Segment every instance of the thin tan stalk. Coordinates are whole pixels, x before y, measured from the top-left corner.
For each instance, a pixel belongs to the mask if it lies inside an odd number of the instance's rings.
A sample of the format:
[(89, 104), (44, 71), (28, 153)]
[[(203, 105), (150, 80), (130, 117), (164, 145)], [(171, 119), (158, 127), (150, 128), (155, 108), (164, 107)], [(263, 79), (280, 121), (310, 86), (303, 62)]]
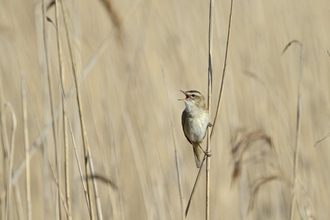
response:
[(59, 189), (59, 181), (57, 177), (56, 176), (55, 171), (52, 165), (49, 156), (48, 158), (48, 162), (49, 166), (51, 169), (52, 175), (54, 179), (56, 186), (57, 190), (58, 188), (59, 194), (59, 201), (62, 202), (64, 208), (65, 210), (67, 215), (68, 210), (66, 204), (65, 199), (63, 195)]
[(294, 205), (296, 202), (296, 197), (295, 192), (297, 185), (297, 173), (299, 162), (297, 157), (299, 153), (300, 147), (299, 143), (300, 125), (301, 104), (301, 84), (303, 73), (303, 46), (301, 42), (297, 40), (292, 40), (287, 44), (282, 53), (282, 54), (294, 43), (295, 43), (299, 44), (300, 48), (300, 68), (299, 72), (298, 91), (297, 105), (296, 126), (296, 132), (295, 147), (294, 151), (293, 172), (293, 176), (291, 188), (292, 194), (291, 203), (290, 216), (290, 220), (294, 220)]
[[(7, 219), (10, 203), (9, 199), (10, 195), (11, 187), (8, 183), (10, 182), (11, 175), (10, 174), (10, 157), (9, 155), (11, 151), (9, 144), (6, 128), (5, 129), (6, 123), (6, 119), (3, 114), (1, 114), (5, 112), (6, 105), (2, 113), (2, 109), (0, 108), (0, 138), (2, 145), (2, 149), (0, 156), (0, 162), (2, 163), (0, 166), (0, 171), (2, 177), (4, 177), (0, 179), (0, 186), (5, 189), (0, 193), (0, 201), (6, 201), (4, 202), (0, 202), (0, 218), (3, 219)], [(1, 95), (0, 96), (0, 107), (1, 107), (1, 100)], [(0, 95), (4, 93), (1, 92), (1, 87), (0, 88)], [(2, 204), (4, 204), (4, 207), (2, 207)], [(1, 81), (1, 76), (0, 79)]]
[[(54, 168), (51, 163), (51, 161), (48, 155), (45, 155), (47, 162), (47, 164), (51, 170), (52, 175), (57, 189), (59, 190), (59, 195), (60, 203), (62, 203), (66, 214), (68, 217), (68, 208), (66, 203), (66, 199), (63, 195), (59, 189), (59, 181), (57, 177), (56, 176)], [(36, 122), (37, 128), (40, 134), (40, 126), (37, 119), (36, 115), (34, 114), (35, 112), (32, 105), (30, 105), (32, 109), (32, 113)], [(83, 176), (82, 173), (80, 163), (78, 159), (78, 166), (81, 176)], [(65, 111), (67, 114), (67, 109), (66, 102), (64, 102)], [(61, 94), (63, 95), (62, 83), (60, 87), (61, 89)], [(42, 145), (45, 146), (46, 142), (45, 144), (44, 139), (42, 139)], [(75, 141), (73, 135), (72, 136), (72, 137), (74, 145), (75, 147)], [(70, 122), (69, 118), (68, 117), (69, 125), (71, 125)], [(83, 187), (85, 190), (85, 186), (83, 183)], [(29, 100), (28, 100), (29, 102), (31, 101)], [(29, 96), (28, 97), (29, 99)], [(31, 161), (31, 158), (30, 159)]]
[[(209, 27), (208, 48), (208, 59), (209, 57), (208, 64), (208, 103), (209, 117), (211, 116), (212, 96), (212, 74), (213, 76), (212, 69), (212, 60), (213, 38), (213, 17), (214, 1), (210, 0), (209, 7)], [(210, 169), (211, 159), (208, 155), (208, 157), (206, 157), (206, 220), (210, 220)], [(209, 153), (211, 152), (211, 145), (210, 141), (211, 133), (211, 128), (212, 127), (208, 126), (207, 131), (207, 145), (206, 152)]]
[[(78, 78), (78, 82), (80, 83), (86, 78), (90, 71), (97, 61), (98, 59), (103, 53), (110, 44), (115, 31), (114, 28), (109, 33), (105, 39), (98, 48), (97, 50), (84, 67), (81, 73)], [(30, 146), (30, 159), (34, 155), (37, 149), (41, 144), (44, 137), (48, 134), (48, 130), (52, 125), (53, 121), (58, 117), (59, 113), (59, 109), (61, 108), (61, 104), (55, 109), (55, 115), (49, 118), (46, 123), (39, 135)], [(18, 167), (15, 171), (12, 180), (13, 178), (12, 184), (15, 184), (18, 179), (22, 173), (25, 167), (26, 162), (24, 158), (20, 163)], [(139, 2), (137, 1), (130, 6), (126, 14), (125, 18), (122, 22), (121, 26), (127, 21), (129, 17), (134, 11)], [(75, 86), (73, 85), (68, 91), (65, 96), (66, 101), (69, 98), (76, 93)], [(46, 18), (45, 14), (43, 14), (43, 18)], [(46, 53), (45, 56), (49, 56)], [(43, 31), (45, 32), (45, 27)], [(48, 65), (45, 66), (48, 68)]]
[[(63, 75), (63, 66), (62, 51), (62, 47), (60, 39), (60, 34), (61, 28), (59, 20), (59, 15), (58, 0), (55, 0), (55, 9), (56, 27), (56, 32), (57, 36), (56, 37), (57, 41), (58, 55), (59, 68), (61, 77), (61, 80), (64, 80), (62, 79)], [(59, 148), (57, 145), (55, 150), (56, 164), (57, 177), (60, 178), (60, 173), (59, 154)], [(60, 198), (61, 184), (59, 180), (58, 182), (58, 188), (59, 188), (57, 196), (58, 210), (59, 219), (61, 219), (62, 216), (61, 211)], [(63, 118), (63, 128), (64, 136), (66, 139), (65, 120), (65, 113), (63, 105), (62, 104)], [(63, 102), (63, 97), (62, 100)]]
[[(98, 188), (96, 181), (97, 178), (94, 177), (98, 175), (95, 174), (95, 169), (94, 169), (92, 157), (91, 153), (90, 148), (88, 148), (89, 160), (89, 166), (91, 174), (90, 176), (93, 178), (90, 178), (92, 181), (94, 190), (96, 205), (98, 217), (98, 219), (102, 220), (103, 218), (102, 213), (101, 202), (99, 197)], [(91, 103), (89, 93), (87, 89), (86, 82), (84, 82), (84, 85), (87, 91), (87, 93), (89, 104), (90, 109), (92, 113), (94, 112), (93, 111), (91, 107)], [(96, 125), (95, 120), (93, 114), (92, 114), (93, 121), (95, 129), (96, 129)], [(104, 159), (103, 155), (102, 158), (103, 159)], [(85, 178), (88, 179), (90, 179), (89, 178)]]
[(176, 141), (175, 137), (174, 126), (172, 120), (172, 114), (169, 103), (170, 103), (167, 87), (165, 75), (163, 70), (162, 68), (163, 79), (166, 91), (165, 90), (167, 97), (168, 105), (168, 110), (171, 127), (173, 144), (175, 154), (175, 158), (177, 173), (178, 183), (180, 199), (181, 210), (181, 214), (182, 220), (186, 219), (185, 218), (185, 216), (183, 204), (183, 195), (182, 188), (181, 173), (179, 167), (179, 161), (178, 157)]
[[(6, 197), (5, 212), (5, 218), (6, 220), (11, 219), (9, 210), (10, 210), (11, 195), (12, 185), (11, 183), (12, 179), (13, 163), (14, 159), (15, 143), (15, 137), (16, 133), (17, 123), (16, 115), (13, 108), (11, 104), (7, 102), (5, 102), (5, 107), (3, 112), (5, 112), (7, 106), (10, 110), (12, 117), (12, 126), (11, 139), (9, 151), (10, 155), (9, 162), (9, 170), (8, 181)], [(3, 141), (6, 142), (7, 146), (9, 146), (9, 145), (6, 133), (5, 134), (6, 129), (4, 128), (4, 124), (5, 126), (4, 120), (1, 120), (1, 125), (3, 133)]]
[(216, 115), (215, 116), (213, 121), (213, 125), (211, 131), (211, 137), (212, 137), (214, 129), (218, 115), (219, 115), (221, 103), (223, 91), (225, 78), (227, 62), (229, 45), (230, 37), (231, 26), (232, 18), (233, 4), (234, 0), (231, 0), (231, 3), (229, 17), (227, 35), (226, 46), (225, 57), (223, 65), (223, 69), (221, 83), (217, 105)]
[(194, 185), (189, 198), (186, 208), (185, 213), (185, 217), (187, 217), (189, 210), (190, 206), (195, 190), (197, 186), (198, 181), (201, 173), (201, 170), (203, 166), (206, 156), (204, 156), (202, 163), (200, 167), (196, 178), (195, 181)]
[[(67, 115), (65, 110), (63, 107), (63, 133), (65, 152), (65, 159), (64, 163), (65, 169), (65, 189), (66, 201), (68, 208), (68, 219), (71, 220), (72, 218), (71, 204), (70, 187), (70, 173), (69, 171), (70, 165), (69, 148), (67, 134)], [(64, 84), (64, 75), (62, 75), (62, 84)], [(65, 102), (65, 98), (62, 98), (62, 102)], [(63, 104), (62, 104), (63, 106), (65, 105)]]
[(24, 133), (24, 142), (25, 150), (26, 170), (26, 189), (27, 197), (26, 195), (27, 209), (27, 218), (28, 220), (32, 220), (32, 211), (31, 192), (31, 187), (30, 172), (30, 168), (29, 149), (28, 123), (26, 94), (25, 79), (23, 73), (22, 75), (21, 83), (22, 89), (22, 105)]
[[(69, 177), (69, 152), (67, 134), (67, 118), (66, 120), (67, 115), (64, 106), (65, 98), (66, 97), (62, 96), (62, 102), (63, 124), (63, 133), (65, 158), (64, 162), (65, 170), (65, 190), (66, 204), (68, 209), (67, 213), (67, 217), (69, 220), (72, 219), (71, 214), (70, 190)], [(64, 67), (63, 63), (62, 50), (62, 44), (60, 36), (61, 36), (61, 25), (59, 17), (59, 5), (58, 7), (59, 1), (57, 0), (55, 2), (56, 29), (57, 36), (58, 56), (59, 66), (61, 82), (62, 87), (64, 87), (65, 79)], [(57, 174), (59, 177), (59, 172)]]
[(296, 203), (296, 199), (295, 192), (297, 184), (297, 172), (299, 163), (298, 162), (297, 156), (299, 152), (299, 143), (300, 125), (300, 115), (301, 103), (301, 99), (300, 95), (298, 95), (297, 108), (297, 113), (296, 132), (295, 148), (294, 153), (294, 162), (293, 173), (292, 188), (291, 186), (292, 194), (291, 205), (290, 216), (290, 220), (293, 220), (294, 218), (294, 213), (293, 208), (294, 210), (294, 204)]
[[(77, 148), (76, 143), (73, 132), (72, 124), (69, 116), (66, 114), (67, 117), (66, 118), (68, 121), (69, 128), (72, 141), (74, 150), (74, 152), (78, 168), (79, 175), (81, 179), (82, 186), (83, 188), (87, 206), (88, 206), (88, 213), (90, 210), (89, 205), (87, 188), (85, 184), (84, 177), (82, 170), (81, 164), (79, 159), (78, 152)], [(65, 95), (64, 92), (64, 87), (62, 83), (59, 84), (61, 85), (60, 87), (62, 98), (64, 98), (64, 102), (63, 103), (64, 107), (64, 111), (67, 113), (68, 112), (67, 108)]]
[[(98, 212), (101, 213), (102, 213), (100, 199), (98, 193), (98, 188), (94, 177), (96, 176), (93, 165), (92, 159), (91, 152), (89, 152), (91, 160), (91, 162), (90, 166), (92, 179), (93, 185), (95, 191), (95, 195), (96, 201), (97, 206), (95, 206), (99, 209)], [(97, 141), (97, 145), (101, 153), (102, 164), (104, 169), (104, 171), (105, 169), (108, 176), (109, 176), (110, 173), (109, 172), (108, 165), (105, 164), (106, 160), (105, 156), (106, 154), (104, 151), (104, 150), (100, 145), (98, 132), (96, 132), (96, 136)], [(91, 113), (92, 117), (93, 124), (95, 131), (97, 131), (97, 127), (96, 122), (94, 115), (95, 115), (93, 112), (91, 99), (90, 97), (90, 93), (87, 87), (86, 82), (84, 82), (84, 86), (87, 92), (88, 105)], [(107, 185), (108, 187), (109, 196), (111, 196), (110, 193), (110, 189), (109, 185)], [(110, 204), (111, 207), (114, 204)], [(114, 211), (112, 207), (113, 213), (114, 215)]]
[[(85, 166), (85, 170), (86, 178), (89, 174), (89, 170), (88, 169), (90, 161), (89, 147), (87, 141), (87, 133), (84, 122), (83, 116), (81, 99), (80, 94), (79, 85), (76, 67), (75, 58), (73, 51), (70, 32), (68, 28), (68, 25), (66, 17), (66, 13), (62, 0), (61, 0), (61, 4), (62, 12), (64, 20), (64, 24), (66, 32), (68, 45), (69, 47), (69, 51), (72, 64), (72, 70), (74, 78), (74, 82), (76, 90), (76, 96), (78, 107), (79, 116), (81, 127), (81, 132), (83, 143), (84, 150)], [(90, 184), (87, 178), (84, 180), (87, 180), (86, 181), (88, 196), (90, 212), (90, 216), (92, 220), (94, 219), (94, 214), (92, 196), (92, 192), (90, 188)], [(98, 218), (101, 219), (102, 217), (102, 213), (99, 213), (99, 206), (97, 209)]]
[(294, 172), (293, 176), (294, 180), (293, 190), (292, 193), (293, 193), (291, 205), (291, 220), (293, 220), (293, 209), (295, 201), (295, 191), (297, 184), (297, 173), (299, 162), (297, 158), (297, 156), (300, 150), (299, 146), (300, 124), (301, 104), (301, 84), (303, 73), (303, 46), (301, 42), (300, 44), (301, 49), (300, 54), (300, 66), (299, 79), (298, 92), (297, 109), (297, 113), (296, 132), (295, 148), (294, 157)]
[[(209, 116), (211, 116), (211, 111), (212, 89), (212, 59), (213, 37), (213, 15), (214, 1), (210, 0), (209, 5), (209, 25), (208, 48), (208, 100), (208, 104)], [(206, 155), (208, 156), (204, 156), (203, 162), (201, 168), (203, 165), (205, 159), (206, 161), (206, 214), (206, 219), (209, 220), (210, 218), (210, 186), (209, 188), (210, 182), (210, 156)], [(207, 129), (207, 147), (206, 152), (210, 155), (211, 150), (210, 141), (213, 129), (216, 118), (215, 119), (212, 128), (209, 126)], [(186, 216), (187, 216), (192, 198), (193, 195), (200, 175), (200, 169), (199, 171), (196, 178), (195, 183), (193, 188), (186, 208), (185, 215)], [(229, 41), (227, 38), (227, 50), (228, 48)], [(221, 99), (221, 91), (219, 97), (219, 103)], [(229, 36), (230, 30), (229, 32), (228, 30), (228, 38)], [(220, 105), (218, 102), (218, 109)], [(229, 25), (229, 31), (230, 29), (230, 23)], [(227, 57), (227, 52), (226, 55)], [(226, 60), (225, 63), (226, 65)], [(224, 69), (225, 71), (225, 66)]]
[[(45, 155), (47, 162), (47, 164), (51, 170), (52, 174), (56, 187), (59, 192), (59, 202), (62, 203), (66, 213), (68, 216), (68, 209), (66, 203), (65, 198), (59, 189), (59, 181), (57, 177), (56, 176), (54, 168), (51, 163), (51, 161), (49, 157), (49, 155)], [(30, 105), (32, 109), (33, 110), (31, 110), (35, 120), (38, 131), (40, 132), (40, 126), (38, 122), (37, 118), (35, 114), (35, 109), (34, 111), (33, 105)], [(41, 145), (45, 146), (47, 144), (43, 141), (45, 140), (42, 140), (43, 144)], [(29, 102), (30, 104), (29, 96), (27, 96)], [(65, 111), (67, 110), (65, 107)], [(66, 108), (66, 105), (65, 106)], [(31, 161), (31, 158), (30, 159)]]
[[(97, 183), (96, 182), (96, 178), (92, 178), (93, 187), (94, 191), (96, 204), (97, 214), (99, 220), (103, 220), (102, 212), (101, 203), (99, 196)], [(93, 176), (95, 175), (95, 171), (93, 163), (93, 160), (91, 155), (90, 148), (88, 148), (88, 154), (90, 155), (89, 162), (89, 166), (92, 177)]]
[(15, 199), (17, 210), (16, 208), (17, 214), (17, 216), (18, 220), (25, 219), (23, 216), (25, 216), (23, 210), (22, 205), (22, 201), (19, 189), (19, 187), (18, 187), (14, 185), (13, 184), (13, 188)]
[[(43, 16), (42, 22), (43, 22), (44, 45), (45, 59), (46, 71), (48, 84), (49, 100), (50, 104), (51, 116), (53, 118), (55, 118), (55, 109), (54, 111), (53, 96), (52, 87), (50, 73), (50, 60), (48, 54), (47, 34), (45, 21), (46, 19), (46, 8), (45, 4), (43, 0), (42, 6)], [(58, 152), (57, 137), (56, 124), (56, 120), (54, 119), (52, 122), (52, 126), (53, 136), (55, 151), (55, 158), (57, 170), (59, 173), (58, 160)], [(57, 192), (57, 205), (56, 212), (60, 217), (60, 206), (59, 202), (60, 195), (58, 190)], [(60, 178), (59, 174), (57, 178)]]
[[(88, 205), (88, 197), (86, 188), (82, 171), (76, 145), (75, 139), (73, 133), (72, 124), (67, 114), (67, 117), (67, 118), (69, 126), (75, 153), (78, 169), (81, 179), (83, 189), (85, 193), (86, 202)], [(49, 155), (45, 155), (48, 164), (51, 169), (53, 177), (55, 181), (56, 186), (58, 189), (58, 181), (55, 174), (53, 167), (50, 161)], [(35, 114), (35, 110), (33, 109), (33, 105), (30, 105), (32, 109), (32, 113), (36, 122), (37, 127), (40, 134), (43, 134), (44, 130), (43, 132), (39, 131), (41, 130), (37, 118)], [(60, 194), (63, 205), (65, 209), (66, 213), (68, 213), (68, 209), (67, 209), (64, 197)], [(46, 135), (40, 135), (40, 142), (42, 142), (42, 145), (45, 146), (44, 137)], [(60, 82), (60, 89), (62, 97), (64, 97), (63, 85)], [(64, 104), (64, 109), (66, 113), (68, 112), (67, 109), (66, 101), (62, 104)], [(16, 182), (19, 175), (15, 174), (12, 175), (16, 177), (15, 183), (12, 183), (13, 186)], [(17, 172), (21, 170), (19, 169), (18, 168)], [(31, 148), (30, 150), (30, 156), (31, 154)], [(26, 97), (29, 98), (29, 96)], [(31, 146), (36, 146), (34, 145), (33, 145)]]

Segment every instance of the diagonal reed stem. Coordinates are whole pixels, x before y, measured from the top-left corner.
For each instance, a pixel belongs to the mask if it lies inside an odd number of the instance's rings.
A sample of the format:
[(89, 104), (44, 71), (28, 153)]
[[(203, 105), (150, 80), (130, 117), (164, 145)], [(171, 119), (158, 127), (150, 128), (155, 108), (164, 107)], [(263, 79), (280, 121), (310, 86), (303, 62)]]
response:
[(217, 105), (216, 115), (215, 116), (213, 121), (213, 125), (211, 131), (211, 137), (212, 137), (214, 129), (218, 115), (219, 115), (221, 103), (223, 91), (225, 78), (227, 63), (228, 53), (230, 36), (231, 30), (232, 17), (233, 5), (233, 1), (235, 0), (231, 0), (230, 10), (229, 17), (227, 35), (226, 46), (224, 63), (223, 64), (223, 69), (221, 83)]

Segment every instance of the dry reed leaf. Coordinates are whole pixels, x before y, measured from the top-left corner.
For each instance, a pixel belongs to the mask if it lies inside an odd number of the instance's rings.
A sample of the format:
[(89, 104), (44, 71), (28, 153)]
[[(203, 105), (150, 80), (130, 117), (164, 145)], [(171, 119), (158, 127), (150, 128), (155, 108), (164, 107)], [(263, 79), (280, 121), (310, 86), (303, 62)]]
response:
[(329, 137), (330, 137), (330, 131), (326, 136), (319, 140), (315, 142), (314, 147), (315, 147), (320, 143)]
[(87, 178), (88, 179), (95, 179), (100, 180), (105, 183), (109, 185), (114, 189), (117, 190), (117, 187), (115, 183), (111, 180), (105, 176), (104, 176), (100, 174), (96, 174), (92, 175), (88, 175)]
[(297, 40), (293, 40), (289, 42), (285, 47), (282, 52), (282, 56), (286, 51), (293, 43), (297, 43), (297, 44), (301, 45), (303, 44), (299, 41)]
[[(117, 12), (114, 8), (113, 5), (110, 0), (100, 0), (101, 2), (104, 6), (106, 10), (109, 15), (111, 20), (118, 31), (118, 36), (120, 40), (122, 39), (121, 36), (122, 31), (121, 28), (121, 24), (119, 16)], [(47, 11), (52, 8), (55, 4), (55, 0), (51, 1), (47, 4), (46, 9)]]
[(259, 77), (253, 72), (245, 70), (245, 71), (242, 72), (246, 75), (246, 76), (251, 78), (255, 80), (257, 82), (261, 84), (262, 84), (262, 86), (266, 87), (266, 85), (263, 80)]
[(46, 8), (47, 11), (52, 7), (55, 5), (55, 0), (50, 1), (47, 5)]

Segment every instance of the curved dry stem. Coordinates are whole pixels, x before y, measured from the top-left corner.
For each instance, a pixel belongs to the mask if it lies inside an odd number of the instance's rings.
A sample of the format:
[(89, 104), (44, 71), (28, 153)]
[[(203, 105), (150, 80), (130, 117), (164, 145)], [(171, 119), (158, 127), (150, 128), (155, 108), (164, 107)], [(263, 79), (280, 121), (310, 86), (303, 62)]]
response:
[(302, 46), (303, 46), (301, 42), (297, 40), (293, 39), (295, 40), (290, 41), (285, 47), (283, 50), (281, 55), (283, 55), (290, 46), (295, 43), (299, 44), (302, 50)]
[(294, 205), (296, 198), (295, 194), (295, 190), (297, 183), (297, 172), (299, 163), (298, 162), (297, 156), (299, 152), (299, 142), (300, 126), (300, 122), (301, 102), (301, 84), (303, 73), (303, 45), (300, 41), (296, 40), (292, 40), (287, 44), (282, 53), (282, 54), (294, 43), (295, 43), (299, 44), (300, 48), (300, 69), (299, 73), (298, 90), (297, 106), (296, 125), (296, 135), (294, 153), (293, 171), (292, 188), (291, 187), (292, 192), (292, 196), (290, 214), (290, 220), (294, 220), (294, 213), (293, 211)]

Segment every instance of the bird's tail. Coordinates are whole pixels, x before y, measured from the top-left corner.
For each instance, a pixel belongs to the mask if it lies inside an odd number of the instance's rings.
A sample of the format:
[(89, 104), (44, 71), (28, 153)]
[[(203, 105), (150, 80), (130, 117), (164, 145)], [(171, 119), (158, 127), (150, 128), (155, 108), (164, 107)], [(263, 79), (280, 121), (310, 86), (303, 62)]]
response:
[(203, 160), (204, 154), (204, 153), (200, 148), (198, 144), (193, 144), (193, 148), (194, 156), (197, 168), (200, 168)]

